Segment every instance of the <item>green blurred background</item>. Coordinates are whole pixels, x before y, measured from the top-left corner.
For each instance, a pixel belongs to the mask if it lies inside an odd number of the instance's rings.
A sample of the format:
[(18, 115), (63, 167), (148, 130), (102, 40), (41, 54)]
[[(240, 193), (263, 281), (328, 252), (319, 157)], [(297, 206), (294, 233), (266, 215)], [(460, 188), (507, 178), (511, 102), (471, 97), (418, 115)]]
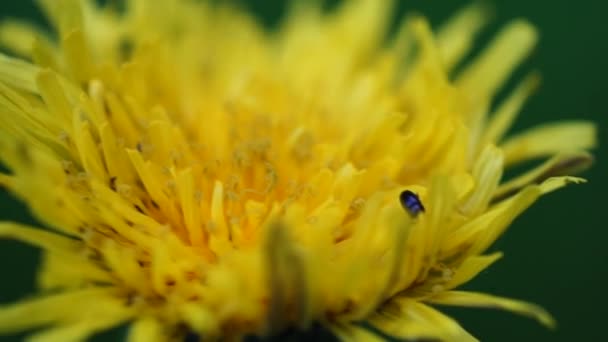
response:
[[(608, 303), (608, 274), (607, 270), (608, 252), (607, 210), (604, 203), (607, 187), (605, 156), (606, 99), (605, 86), (608, 75), (608, 28), (604, 22), (608, 7), (608, 2), (593, 0), (568, 1), (564, 0), (544, 1), (511, 0), (493, 2), (496, 12), (494, 20), (479, 40), (479, 48), (508, 20), (518, 17), (528, 18), (541, 31), (541, 41), (535, 52), (515, 75), (515, 79), (530, 70), (539, 69), (544, 77), (542, 87), (525, 108), (516, 125), (515, 131), (554, 119), (590, 119), (598, 123), (600, 146), (594, 152), (597, 159), (595, 166), (583, 175), (591, 181), (586, 185), (572, 186), (543, 198), (517, 220), (496, 245), (494, 249), (505, 251), (505, 257), (471, 283), (468, 288), (533, 301), (543, 306), (555, 315), (559, 325), (557, 331), (548, 331), (531, 320), (500, 311), (473, 309), (446, 310), (457, 318), (466, 328), (483, 341), (565, 341), (604, 340), (608, 338), (604, 325)], [(9, 303), (32, 292), (38, 255), (37, 250), (12, 241), (0, 240), (0, 304)], [(416, 11), (427, 15), (435, 27), (470, 1), (411, 0), (401, 1), (397, 15), (407, 11)], [(5, 1), (0, 2), (0, 18), (19, 17), (44, 23), (42, 16), (31, 1)], [(5, 192), (0, 191), (0, 219), (34, 223), (26, 208)], [(243, 1), (244, 5), (258, 13), (268, 25), (275, 25), (285, 7), (285, 2), (278, 0)], [(99, 336), (96, 340), (120, 340), (123, 333), (119, 330)], [(0, 337), (0, 341), (19, 340), (21, 336)]]

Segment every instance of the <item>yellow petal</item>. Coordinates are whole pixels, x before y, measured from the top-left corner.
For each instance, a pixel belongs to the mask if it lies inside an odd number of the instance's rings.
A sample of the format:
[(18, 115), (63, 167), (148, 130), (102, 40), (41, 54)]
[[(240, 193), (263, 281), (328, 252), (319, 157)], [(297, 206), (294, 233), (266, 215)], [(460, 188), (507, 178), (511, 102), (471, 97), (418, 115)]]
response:
[(357, 325), (347, 324), (340, 325), (335, 323), (334, 325), (330, 325), (330, 329), (341, 341), (348, 342), (381, 342), (385, 341), (385, 339), (369, 330)]
[(310, 295), (310, 288), (306, 278), (306, 272), (304, 260), (294, 247), (288, 236), (287, 228), (281, 224), (273, 224), (268, 230), (265, 249), (266, 257), (266, 273), (269, 287), (270, 301), (267, 322), (267, 332), (273, 334), (285, 328), (285, 321), (287, 317), (283, 316), (286, 308), (290, 303), (295, 306), (295, 321), (300, 325), (306, 326), (310, 321), (311, 312), (309, 307)]
[(3, 19), (3, 21), (0, 25), (0, 44), (17, 54), (25, 57), (29, 57), (36, 39), (43, 36), (43, 33), (33, 25), (28, 24), (23, 22), (10, 19)]
[(123, 302), (113, 296), (116, 290), (112, 288), (87, 288), (89, 289), (77, 290), (28, 300), (5, 306), (0, 307), (0, 333), (13, 333), (53, 323), (76, 323), (82, 320), (115, 316), (121, 320), (125, 320), (128, 315), (132, 314), (132, 310), (125, 306)]
[(10, 222), (0, 222), (0, 237), (16, 239), (39, 247), (59, 254), (72, 256), (83, 250), (83, 245), (81, 241), (37, 228), (30, 227)]
[(0, 188), (6, 188), (11, 189), (14, 182), (14, 176), (7, 175), (7, 174), (0, 173)]
[(35, 109), (34, 104), (30, 101), (21, 93), (10, 88), (0, 81), (0, 109), (5, 113), (0, 120), (0, 124), (14, 139), (22, 144), (27, 143), (34, 145), (40, 150), (52, 153), (60, 149), (56, 141), (56, 136), (59, 128), (55, 120)]
[(516, 177), (501, 185), (493, 194), (493, 201), (498, 201), (512, 195), (524, 187), (533, 184), (539, 184), (552, 177), (576, 174), (588, 168), (593, 162), (593, 157), (588, 152), (581, 151), (570, 152), (562, 153), (550, 159), (541, 165)]
[(139, 261), (141, 257), (137, 255), (135, 251), (126, 248), (110, 240), (111, 241), (104, 241), (98, 249), (104, 256), (104, 260), (107, 268), (111, 270), (114, 278), (120, 279), (120, 284), (128, 288), (132, 291), (136, 291), (139, 296), (147, 296), (157, 294), (161, 291), (156, 292), (152, 290), (152, 283), (149, 278), (149, 274), (140, 266)]
[(445, 257), (457, 255), (461, 257), (478, 254), (482, 252), (486, 249), (500, 236), (509, 225), (520, 213), (531, 205), (542, 193), (541, 189), (537, 186), (531, 186), (526, 188), (514, 196), (498, 204), (480, 216), (468, 222), (451, 233), (445, 241), (442, 247), (442, 252)]
[(559, 153), (566, 151), (576, 151), (583, 150), (595, 147), (596, 143), (596, 127), (593, 123), (584, 121), (574, 121), (566, 122), (562, 121), (556, 123), (541, 125), (514, 136), (505, 141), (501, 147), (504, 151), (505, 155), (505, 164), (508, 165), (536, 158)]
[(579, 184), (587, 182), (582, 178), (565, 176), (566, 177), (552, 177), (544, 181), (540, 186), (541, 192), (544, 194), (554, 191), (560, 188), (570, 184)]
[[(403, 288), (403, 274), (407, 268), (406, 260), (407, 256), (406, 246), (412, 226), (414, 222), (409, 215), (405, 214), (400, 206), (395, 205), (387, 207), (380, 212), (378, 223), (371, 225), (375, 228), (369, 230), (372, 234), (376, 231), (375, 235), (369, 235), (361, 240), (362, 244), (359, 248), (368, 252), (378, 251), (375, 255), (382, 255), (385, 262), (380, 265), (374, 262), (376, 257), (369, 257), (372, 261), (364, 265), (372, 269), (376, 267), (381, 268), (373, 280), (362, 279), (366, 286), (378, 284), (373, 291), (363, 288), (365, 300), (354, 308), (345, 317), (357, 321), (364, 319), (388, 298)], [(365, 258), (365, 251), (357, 254)], [(388, 234), (379, 234), (377, 231), (386, 231)]]
[(48, 18), (51, 24), (56, 25), (57, 30), (59, 31), (60, 38), (64, 38), (76, 29), (82, 29), (84, 26), (84, 11), (85, 3), (77, 0), (37, 0), (44, 13)]
[(159, 166), (148, 161), (145, 161), (142, 155), (139, 151), (128, 149), (127, 153), (132, 164), (150, 197), (169, 218), (175, 222), (179, 222), (178, 215), (179, 215), (173, 199), (169, 197), (163, 189), (169, 179), (162, 173)]
[(129, 330), (127, 341), (130, 342), (163, 342), (167, 340), (167, 336), (163, 332), (163, 327), (161, 323), (157, 320), (151, 317), (145, 317), (139, 319), (132, 324)]
[(458, 267), (449, 281), (442, 286), (447, 289), (454, 288), (466, 283), (475, 277), (481, 272), (490, 266), (496, 261), (501, 258), (503, 254), (498, 252), (489, 255), (479, 256), (472, 256), (464, 260)]
[(93, 178), (107, 183), (108, 181), (102, 159), (93, 136), (93, 128), (88, 120), (85, 120), (79, 110), (74, 110), (73, 115), (74, 117), (72, 121), (73, 125), (74, 139), (79, 152), (81, 161), (85, 171)]
[(521, 301), (479, 293), (458, 291), (448, 291), (436, 295), (426, 300), (427, 302), (436, 304), (460, 306), (471, 307), (477, 307), (496, 308), (514, 312), (526, 316), (533, 318), (542, 324), (551, 328), (555, 328), (555, 322), (551, 315), (542, 308), (536, 305)]
[(479, 106), (487, 103), (496, 92), (504, 83), (513, 71), (530, 52), (535, 45), (538, 37), (535, 29), (531, 24), (524, 20), (519, 19), (513, 21), (506, 26), (491, 43), (489, 47), (468, 66), (457, 79), (456, 83), (458, 87), (468, 94), (471, 102), (472, 108), (479, 109)]
[(2, 82), (13, 87), (35, 93), (37, 89), (35, 78), (39, 70), (38, 67), (19, 59), (10, 57), (0, 53), (0, 82)]
[(79, 279), (82, 281), (88, 281), (111, 282), (111, 277), (107, 272), (89, 262), (86, 257), (85, 250), (81, 241), (70, 238), (54, 233), (13, 223), (0, 222), (0, 238), (10, 238), (19, 240), (36, 246), (44, 249), (53, 255), (52, 261), (58, 261), (51, 264), (45, 263), (41, 272), (39, 280), (43, 287), (51, 287), (62, 284), (66, 284), (66, 279)]
[(182, 304), (182, 305), (179, 309), (179, 314), (183, 317), (183, 321), (186, 322), (191, 329), (201, 334), (205, 334), (209, 338), (218, 334), (219, 328), (217, 320), (213, 313), (197, 304), (193, 303)]
[[(430, 192), (427, 211), (428, 213), (425, 218), (424, 225), (419, 227), (424, 233), (424, 243), (419, 247), (424, 251), (423, 258), (423, 267), (419, 275), (419, 279), (424, 279), (439, 257), (438, 253), (443, 241), (447, 236), (450, 226), (448, 221), (453, 211), (457, 195), (446, 177), (436, 177), (432, 182)], [(414, 272), (413, 269), (408, 272)]]
[(213, 237), (221, 241), (225, 241), (229, 239), (230, 232), (226, 220), (225, 216), (224, 203), (225, 199), (224, 194), (224, 186), (222, 182), (218, 180), (214, 181), (214, 185), (211, 203), (210, 214), (211, 225), (212, 225), (211, 233)]
[(473, 178), (476, 182), (475, 187), (467, 198), (460, 204), (459, 208), (462, 213), (467, 216), (475, 216), (485, 211), (487, 208), (493, 195), (494, 194), (502, 176), (503, 168), (503, 155), (501, 150), (492, 145), (488, 145), (478, 159), (473, 167), (472, 174)]
[(44, 39), (35, 39), (31, 53), (33, 62), (37, 65), (42, 69), (47, 68), (56, 71), (60, 70), (59, 53), (56, 46), (52, 43)]
[(451, 70), (466, 54), (472, 47), (475, 37), (482, 27), (486, 25), (490, 15), (490, 8), (485, 4), (479, 2), (475, 2), (460, 11), (439, 28), (437, 35), (437, 40), (443, 62), (447, 70)]
[(53, 113), (54, 117), (59, 117), (63, 125), (63, 129), (71, 131), (70, 123), (73, 117), (72, 115), (73, 111), (71, 104), (58, 75), (52, 71), (47, 69), (39, 72), (36, 76), (37, 87), (40, 95), (43, 99), (48, 108), (49, 113)]
[(389, 336), (399, 339), (412, 340), (430, 340), (453, 341), (471, 342), (477, 340), (462, 328), (457, 322), (427, 305), (408, 298), (398, 298), (388, 304), (384, 312), (373, 315), (368, 321), (370, 324)]
[(114, 282), (113, 276), (108, 272), (96, 266), (86, 259), (84, 253), (75, 257), (66, 257), (66, 255), (49, 252), (45, 252), (43, 256), (42, 262), (37, 275), (37, 283), (40, 288), (45, 290), (61, 288), (77, 288), (92, 282), (110, 284)]
[(404, 268), (407, 251), (406, 250), (406, 246), (413, 223), (409, 215), (403, 215), (401, 214), (391, 221), (395, 222), (394, 226), (393, 224), (394, 236), (392, 239), (394, 243), (393, 250), (394, 255), (393, 264), (388, 274), (388, 280), (384, 291), (380, 297), (381, 299), (388, 298), (401, 288), (401, 281), (403, 278)]
[(62, 45), (64, 49), (64, 56), (70, 69), (72, 77), (78, 82), (85, 83), (94, 77), (96, 70), (93, 61), (94, 59), (90, 50), (86, 39), (83, 32), (79, 29), (75, 29), (68, 34), (62, 41)]
[[(115, 183), (118, 184), (122, 183), (127, 184), (132, 184), (136, 178), (134, 169), (132, 167), (125, 149), (121, 148), (117, 143), (116, 136), (111, 127), (107, 122), (101, 125), (100, 130), (100, 136), (105, 163), (108, 171), (108, 175), (110, 178), (115, 177)], [(118, 116), (123, 114), (114, 114)]]
[(176, 184), (178, 192), (180, 198), (181, 206), (184, 217), (186, 228), (188, 232), (190, 243), (194, 246), (198, 247), (203, 245), (203, 238), (204, 236), (203, 227), (201, 223), (201, 214), (198, 208), (200, 204), (195, 197), (195, 179), (191, 168), (187, 168), (179, 172), (176, 178)]
[(84, 320), (73, 324), (61, 325), (38, 332), (26, 338), (26, 342), (76, 342), (85, 340), (89, 337), (100, 331), (107, 330), (122, 323), (127, 319), (127, 315), (122, 316), (117, 315), (113, 316), (97, 317), (93, 319)]
[(512, 125), (524, 104), (527, 99), (531, 96), (538, 86), (540, 82), (540, 76), (536, 73), (532, 73), (525, 78), (500, 105), (492, 117), (485, 131), (482, 141), (485, 143), (497, 144), (504, 136)]

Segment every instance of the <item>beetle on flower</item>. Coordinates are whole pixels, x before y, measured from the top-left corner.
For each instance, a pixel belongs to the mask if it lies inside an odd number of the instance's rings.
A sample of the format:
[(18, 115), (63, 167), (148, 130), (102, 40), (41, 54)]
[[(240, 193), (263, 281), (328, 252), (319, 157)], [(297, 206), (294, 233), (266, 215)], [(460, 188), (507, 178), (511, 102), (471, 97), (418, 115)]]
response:
[[(0, 222), (0, 236), (39, 246), (45, 252), (38, 277), (39, 295), (0, 308), (0, 334), (42, 328), (33, 334), (37, 341), (76, 341), (129, 321), (129, 341), (177, 341), (194, 336), (206, 339), (275, 335), (288, 328), (305, 329), (317, 322), (344, 340), (381, 338), (358, 323), (365, 322), (385, 334), (404, 339), (471, 341), (476, 339), (435, 305), (447, 305), (500, 308), (529, 316), (550, 327), (554, 324), (550, 314), (535, 304), (457, 289), (501, 257), (501, 253), (483, 254), (512, 221), (542, 195), (581, 179), (569, 175), (590, 165), (588, 150), (596, 143), (593, 123), (574, 121), (546, 124), (509, 137), (504, 136), (539, 81), (536, 73), (524, 78), (504, 100), (495, 104), (495, 93), (536, 44), (537, 34), (532, 24), (518, 18), (502, 29), (487, 48), (455, 74), (454, 68), (469, 51), (475, 36), (489, 18), (486, 8), (475, 4), (460, 11), (434, 34), (423, 17), (406, 16), (395, 35), (386, 42), (391, 0), (346, 0), (337, 10), (325, 13), (316, 1), (295, 2), (278, 30), (267, 32), (253, 17), (235, 7), (206, 1), (126, 0), (125, 9), (79, 0), (40, 0), (57, 38), (21, 21), (5, 21), (0, 28), (0, 42), (14, 54), (0, 56), (0, 158), (10, 171), (0, 175), (0, 184), (27, 204), (44, 229), (11, 222)], [(535, 158), (546, 158), (543, 164), (505, 182), (501, 177), (506, 167)], [(408, 191), (403, 210), (402, 189)]]

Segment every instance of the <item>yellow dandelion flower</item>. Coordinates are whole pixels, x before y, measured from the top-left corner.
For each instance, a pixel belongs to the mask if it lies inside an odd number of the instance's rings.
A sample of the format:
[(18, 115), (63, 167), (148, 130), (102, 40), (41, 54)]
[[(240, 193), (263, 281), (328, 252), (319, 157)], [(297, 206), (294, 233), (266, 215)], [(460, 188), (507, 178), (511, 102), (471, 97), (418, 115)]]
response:
[[(455, 290), (501, 257), (500, 253), (483, 254), (521, 212), (544, 194), (582, 179), (566, 176), (587, 166), (592, 159), (586, 151), (595, 144), (594, 124), (577, 121), (548, 124), (505, 138), (505, 134), (538, 82), (536, 73), (525, 78), (504, 101), (494, 105), (493, 96), (538, 40), (534, 26), (521, 19), (509, 23), (480, 55), (453, 75), (489, 15), (483, 6), (468, 6), (433, 34), (424, 18), (408, 15), (393, 38), (385, 41), (392, 1), (358, 0), (345, 2), (336, 10), (326, 14), (316, 2), (296, 2), (277, 31), (267, 32), (253, 17), (231, 6), (201, 1), (161, 1), (127, 0), (123, 9), (80, 0), (40, 0), (41, 5), (57, 34), (53, 37), (27, 23), (8, 21), (0, 27), (0, 40), (15, 56), (0, 55), (0, 158), (10, 171), (0, 175), (0, 184), (25, 202), (46, 230), (11, 222), (0, 222), (0, 236), (38, 246), (45, 252), (38, 276), (38, 296), (0, 308), (0, 334), (35, 329), (33, 341), (72, 341), (130, 321), (129, 341), (179, 341), (192, 334), (209, 339), (275, 334), (288, 328), (305, 329), (316, 321), (344, 340), (380, 339), (359, 323), (363, 322), (390, 336), (409, 339), (475, 341), (456, 321), (437, 310), (436, 305), (500, 308), (533, 317), (549, 327), (554, 324), (549, 314), (536, 305), (486, 294)], [(533, 158), (547, 158), (544, 164), (507, 181), (501, 180), (504, 168)]]

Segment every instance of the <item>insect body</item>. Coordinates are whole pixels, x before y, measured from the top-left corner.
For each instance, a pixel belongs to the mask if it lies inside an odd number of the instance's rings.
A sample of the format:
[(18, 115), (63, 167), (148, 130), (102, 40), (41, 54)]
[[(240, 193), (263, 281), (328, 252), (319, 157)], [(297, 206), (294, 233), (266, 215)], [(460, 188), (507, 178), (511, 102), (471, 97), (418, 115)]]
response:
[(416, 217), (420, 212), (424, 212), (425, 209), (420, 199), (417, 194), (409, 190), (404, 190), (400, 195), (400, 200), (401, 204), (412, 217)]

